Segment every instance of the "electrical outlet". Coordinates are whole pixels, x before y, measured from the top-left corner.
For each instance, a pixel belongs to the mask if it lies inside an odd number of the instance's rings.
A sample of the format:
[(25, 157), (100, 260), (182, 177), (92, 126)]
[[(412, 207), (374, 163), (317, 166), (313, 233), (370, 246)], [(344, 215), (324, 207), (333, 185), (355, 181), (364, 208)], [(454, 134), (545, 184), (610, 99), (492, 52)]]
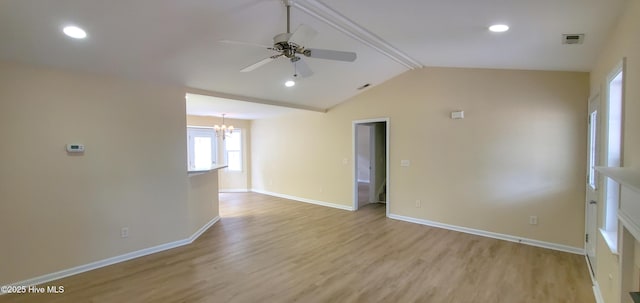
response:
[(129, 228), (127, 227), (122, 227), (121, 230), (121, 238), (125, 238), (129, 237)]
[(529, 224), (532, 225), (537, 225), (538, 223), (538, 217), (536, 216), (530, 216), (529, 219)]
[(420, 200), (416, 200), (415, 202), (415, 206), (416, 208), (420, 208), (421, 206), (421, 202)]

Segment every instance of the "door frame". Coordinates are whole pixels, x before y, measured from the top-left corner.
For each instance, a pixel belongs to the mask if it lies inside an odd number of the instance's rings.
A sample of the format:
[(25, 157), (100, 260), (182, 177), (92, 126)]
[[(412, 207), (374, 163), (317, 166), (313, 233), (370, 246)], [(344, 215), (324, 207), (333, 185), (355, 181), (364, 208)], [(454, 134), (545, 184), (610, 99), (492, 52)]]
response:
[(369, 123), (369, 177), (370, 183), (368, 197), (369, 195), (369, 203), (373, 203), (377, 201), (377, 198), (375, 194), (377, 189), (370, 184), (376, 184), (377, 182), (376, 176), (377, 172), (377, 167), (375, 159), (377, 158), (376, 147), (376, 143), (377, 143), (375, 135), (376, 131), (375, 125)]
[[(375, 186), (371, 186), (372, 183), (375, 184), (375, 161), (371, 161), (375, 158), (375, 142), (374, 142), (375, 124), (369, 123), (360, 123), (356, 125), (356, 134), (355, 138), (356, 144), (356, 156), (354, 160), (356, 167), (356, 177), (358, 181), (358, 208), (362, 207), (365, 204), (374, 203), (373, 197), (374, 199)], [(367, 172), (367, 179), (366, 181), (369, 185), (366, 195), (366, 202), (363, 202), (362, 199), (359, 186), (364, 181), (360, 178), (362, 172), (366, 170)], [(361, 158), (366, 151), (366, 159)], [(366, 146), (361, 145), (366, 141)]]
[[(591, 188), (590, 180), (591, 174), (590, 162), (591, 144), (595, 144), (593, 152), (594, 154), (594, 166), (600, 165), (600, 144), (602, 141), (602, 127), (601, 118), (602, 114), (600, 100), (600, 93), (598, 92), (589, 98), (587, 115), (588, 123), (587, 135), (589, 136), (587, 140), (587, 179), (585, 183), (586, 187), (585, 202), (585, 253), (590, 269), (590, 274), (594, 277), (596, 269), (597, 251), (598, 215), (598, 201), (600, 200), (599, 185), (599, 177), (597, 172), (593, 169), (594, 187)], [(591, 143), (591, 127), (595, 122), (595, 142)], [(593, 111), (597, 112), (595, 121), (591, 121), (591, 115)]]
[(390, 119), (388, 118), (376, 118), (352, 121), (352, 153), (353, 157), (352, 178), (353, 200), (352, 207), (355, 212), (358, 208), (358, 187), (357, 144), (357, 131), (356, 126), (360, 124), (367, 124), (379, 122), (385, 123), (385, 149), (386, 153), (385, 157), (386, 181), (386, 191), (385, 195), (386, 207), (386, 216), (388, 217), (390, 213), (390, 161), (389, 162), (390, 154)]

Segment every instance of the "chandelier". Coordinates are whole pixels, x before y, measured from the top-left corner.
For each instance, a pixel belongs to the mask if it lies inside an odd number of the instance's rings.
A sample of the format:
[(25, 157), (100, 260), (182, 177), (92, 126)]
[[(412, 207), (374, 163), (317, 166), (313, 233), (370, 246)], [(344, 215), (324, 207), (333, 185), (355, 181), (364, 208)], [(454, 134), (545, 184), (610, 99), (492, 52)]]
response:
[(218, 137), (222, 137), (222, 140), (225, 140), (227, 136), (231, 135), (234, 129), (235, 128), (231, 125), (226, 125), (225, 122), (225, 114), (222, 114), (222, 125), (214, 125), (214, 129)]

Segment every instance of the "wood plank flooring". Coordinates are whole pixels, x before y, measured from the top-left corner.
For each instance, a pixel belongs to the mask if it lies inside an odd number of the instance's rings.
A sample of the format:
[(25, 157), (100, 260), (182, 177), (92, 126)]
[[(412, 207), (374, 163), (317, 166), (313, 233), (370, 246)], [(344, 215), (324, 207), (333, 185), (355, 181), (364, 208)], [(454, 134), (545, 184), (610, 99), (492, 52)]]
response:
[(95, 270), (45, 284), (65, 286), (64, 294), (30, 295), (0, 295), (0, 302), (343, 302), (559, 302), (595, 303), (584, 257), (576, 255), (387, 219), (383, 204), (370, 204), (355, 213), (252, 193), (226, 193), (220, 195), (221, 220), (190, 245)]

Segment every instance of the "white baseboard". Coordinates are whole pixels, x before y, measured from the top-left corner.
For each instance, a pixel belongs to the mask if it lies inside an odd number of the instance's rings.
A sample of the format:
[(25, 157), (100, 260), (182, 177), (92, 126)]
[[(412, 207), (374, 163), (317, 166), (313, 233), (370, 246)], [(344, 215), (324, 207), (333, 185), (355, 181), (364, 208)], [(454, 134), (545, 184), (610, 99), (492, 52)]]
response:
[(591, 270), (589, 263), (588, 257), (589, 256), (585, 255), (585, 260), (587, 267), (592, 283), (592, 287), (596, 303), (605, 303), (604, 299), (601, 292), (599, 285), (596, 279)]
[(220, 216), (216, 216), (204, 225), (188, 238), (188, 243), (185, 244), (191, 244), (212, 226), (220, 220)]
[(481, 230), (458, 226), (427, 220), (409, 217), (393, 214), (389, 214), (389, 218), (414, 223), (435, 227), (461, 232), (471, 234), (492, 238), (525, 244), (554, 250), (566, 252), (583, 255), (585, 254), (585, 249), (560, 244), (519, 237), (511, 235), (497, 233)]
[(596, 280), (595, 282), (594, 280), (593, 289), (594, 295), (596, 302), (597, 303), (605, 303), (604, 299), (601, 292), (599, 285)]
[(144, 256), (174, 248), (190, 244), (209, 228), (220, 220), (220, 216), (216, 216), (188, 238), (167, 243), (147, 248), (117, 256), (82, 265), (33, 278), (8, 285), (9, 286), (22, 286), (39, 285), (66, 277), (78, 274), (103, 267), (126, 261)]
[(253, 189), (250, 191), (257, 193), (273, 196), (296, 201), (313, 204), (329, 207), (350, 211), (354, 211), (353, 206), (349, 206), (321, 201), (304, 198), (283, 194), (277, 193), (256, 189)]
[(228, 192), (229, 193), (247, 192), (250, 192), (250, 190), (245, 188), (246, 189), (219, 189), (219, 192), (222, 193)]

